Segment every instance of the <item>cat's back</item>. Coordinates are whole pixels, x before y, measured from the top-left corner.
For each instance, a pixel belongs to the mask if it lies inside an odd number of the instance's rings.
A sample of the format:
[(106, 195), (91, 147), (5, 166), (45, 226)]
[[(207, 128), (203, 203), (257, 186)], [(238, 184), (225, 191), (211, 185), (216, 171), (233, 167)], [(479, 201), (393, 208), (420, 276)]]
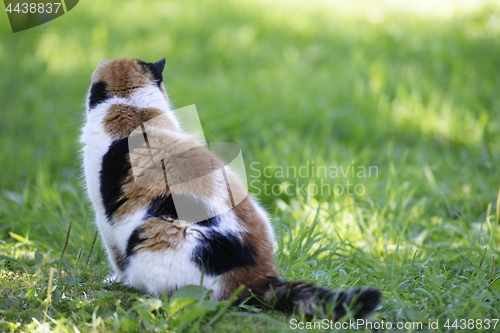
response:
[[(161, 71), (156, 64), (148, 64), (135, 60), (102, 61), (93, 75), (87, 101), (87, 121), (82, 133), (84, 168), (88, 192), (96, 212), (96, 221), (117, 278), (135, 287), (151, 293), (167, 292), (185, 284), (199, 284), (203, 279), (203, 285), (215, 290), (215, 298), (228, 297), (236, 287), (255, 275), (275, 274), (272, 262), (272, 230), (263, 211), (249, 198), (235, 175), (228, 169), (226, 174), (220, 173), (222, 162), (195, 138), (183, 132), (171, 110), (167, 96), (161, 83)], [(243, 200), (235, 207), (228, 196), (227, 181), (232, 183), (233, 195), (239, 194)], [(175, 185), (175, 195), (171, 190)]]

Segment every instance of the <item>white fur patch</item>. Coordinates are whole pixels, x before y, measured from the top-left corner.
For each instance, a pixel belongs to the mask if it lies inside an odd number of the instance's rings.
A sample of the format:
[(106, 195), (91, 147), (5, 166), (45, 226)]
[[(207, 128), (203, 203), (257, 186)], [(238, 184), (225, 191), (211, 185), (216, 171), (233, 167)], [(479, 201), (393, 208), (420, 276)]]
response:
[(83, 151), (83, 161), (86, 184), (87, 189), (89, 193), (89, 197), (93, 204), (96, 211), (97, 216), (104, 215), (104, 207), (102, 203), (102, 199), (100, 193), (100, 174), (102, 166), (102, 159), (108, 150), (112, 142), (110, 136), (106, 134), (103, 124), (103, 120), (109, 105), (99, 105), (87, 115), (87, 122), (82, 131), (80, 142), (84, 144)]
[(126, 284), (152, 294), (158, 295), (164, 292), (172, 292), (188, 284), (201, 285), (206, 288), (215, 290), (215, 298), (218, 298), (219, 290), (218, 281), (217, 277), (211, 277), (204, 274), (202, 282), (202, 272), (191, 260), (191, 254), (199, 241), (194, 240), (183, 242), (178, 248), (160, 251), (151, 252), (141, 251), (132, 256), (128, 267), (126, 271)]

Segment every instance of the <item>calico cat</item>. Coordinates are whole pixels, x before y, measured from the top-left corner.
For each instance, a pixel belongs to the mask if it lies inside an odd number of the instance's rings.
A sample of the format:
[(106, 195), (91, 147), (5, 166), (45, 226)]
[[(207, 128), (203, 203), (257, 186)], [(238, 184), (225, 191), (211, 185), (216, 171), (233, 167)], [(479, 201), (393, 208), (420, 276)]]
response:
[[(86, 122), (81, 135), (83, 146), (83, 165), (87, 189), (96, 214), (96, 222), (114, 272), (114, 279), (144, 292), (158, 295), (164, 293), (170, 294), (178, 288), (190, 284), (200, 285), (213, 290), (213, 299), (228, 299), (239, 286), (245, 286), (237, 301), (262, 302), (285, 311), (298, 310), (310, 317), (322, 311), (330, 311), (329, 315), (338, 319), (346, 314), (347, 308), (357, 318), (365, 317), (377, 308), (381, 298), (380, 291), (372, 288), (358, 288), (345, 291), (335, 291), (306, 282), (286, 282), (279, 279), (273, 260), (273, 231), (266, 213), (250, 194), (230, 209), (214, 215), (222, 205), (227, 204), (227, 189), (224, 183), (210, 171), (222, 162), (192, 136), (184, 131), (173, 113), (163, 82), (164, 59), (154, 63), (146, 63), (135, 59), (101, 60), (93, 74), (87, 100)], [(132, 170), (129, 147), (129, 140), (133, 131), (159, 116), (163, 119), (161, 128), (157, 128), (156, 138), (160, 138), (164, 148), (169, 154), (162, 162), (163, 171), (170, 172), (163, 187), (151, 188), (138, 186), (137, 177)], [(207, 218), (200, 221), (190, 220), (189, 214), (180, 219), (169, 188), (175, 183), (179, 183), (186, 174), (193, 179), (203, 174), (204, 181), (193, 186), (183, 188), (180, 195), (184, 203), (206, 210)], [(172, 162), (168, 157), (177, 155), (192, 161), (208, 156), (213, 163), (189, 163), (178, 173), (172, 169)], [(236, 185), (232, 187), (233, 191), (243, 193), (242, 187), (230, 171), (227, 175)]]

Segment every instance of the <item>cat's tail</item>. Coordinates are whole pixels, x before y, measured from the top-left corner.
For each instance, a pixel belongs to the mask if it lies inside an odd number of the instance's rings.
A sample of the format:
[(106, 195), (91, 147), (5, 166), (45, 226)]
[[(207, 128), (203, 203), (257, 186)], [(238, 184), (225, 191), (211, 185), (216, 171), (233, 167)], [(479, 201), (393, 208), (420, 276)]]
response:
[(364, 318), (374, 311), (378, 306), (381, 300), (381, 294), (379, 290), (367, 287), (336, 291), (310, 283), (301, 281), (295, 282), (284, 282), (275, 277), (268, 277), (267, 280), (246, 291), (240, 296), (239, 301), (243, 301), (247, 304), (258, 305), (268, 305), (276, 309), (288, 312), (297, 311), (309, 317), (317, 316), (328, 317), (332, 317), (337, 320), (345, 316), (349, 312), (355, 319)]

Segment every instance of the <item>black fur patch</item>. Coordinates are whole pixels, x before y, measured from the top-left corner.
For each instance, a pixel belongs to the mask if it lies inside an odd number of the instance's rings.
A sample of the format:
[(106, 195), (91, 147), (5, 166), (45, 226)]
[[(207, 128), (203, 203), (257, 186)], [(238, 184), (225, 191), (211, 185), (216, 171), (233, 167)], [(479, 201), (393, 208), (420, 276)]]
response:
[(126, 256), (129, 257), (135, 253), (134, 249), (137, 245), (145, 240), (146, 239), (141, 238), (140, 235), (143, 231), (142, 227), (137, 227), (132, 233), (129, 238), (127, 243)]
[(159, 88), (163, 80), (162, 70), (156, 65), (152, 63), (148, 63), (138, 60), (136, 60), (137, 62), (144, 70), (149, 72), (152, 76)]
[(150, 202), (145, 219), (152, 217), (169, 217), (177, 220), (177, 213), (171, 194), (166, 194), (162, 195), (156, 197)]
[(106, 215), (109, 221), (112, 222), (112, 215), (119, 207), (125, 203), (127, 199), (125, 198), (119, 199), (123, 196), (122, 185), (131, 168), (129, 157), (128, 138), (122, 138), (111, 143), (111, 144), (107, 152), (103, 157), (100, 175), (100, 190)]
[[(145, 219), (152, 217), (169, 218), (178, 219), (178, 214), (171, 194), (165, 194), (154, 198), (149, 205)], [(184, 195), (175, 195), (175, 201), (179, 204), (186, 205), (186, 207), (199, 207), (200, 203), (194, 200), (192, 197)], [(218, 225), (220, 220), (218, 216), (217, 216), (197, 222), (197, 224), (206, 227), (214, 227)], [(191, 217), (190, 213), (183, 217), (186, 221), (191, 222), (199, 219), (199, 214), (193, 213)], [(193, 212), (199, 210), (193, 208)]]
[(256, 264), (254, 257), (256, 251), (250, 246), (246, 246), (241, 243), (235, 235), (224, 235), (215, 231), (210, 231), (205, 239), (201, 241), (201, 245), (198, 245), (194, 250), (191, 259), (196, 265), (208, 275), (215, 276), (222, 274), (238, 267), (252, 266)]
[(218, 216), (216, 216), (199, 222), (196, 224), (205, 227), (214, 227), (218, 226), (220, 221), (220, 217)]
[(112, 254), (114, 258), (114, 260), (120, 271), (124, 271), (126, 268), (128, 264), (128, 258), (125, 257), (121, 252), (117, 246), (112, 246), (111, 249)]
[(90, 90), (89, 101), (89, 109), (93, 109), (95, 107), (99, 104), (111, 98), (111, 96), (107, 90), (107, 86), (106, 82), (102, 81), (98, 81), (100, 82), (93, 83)]

